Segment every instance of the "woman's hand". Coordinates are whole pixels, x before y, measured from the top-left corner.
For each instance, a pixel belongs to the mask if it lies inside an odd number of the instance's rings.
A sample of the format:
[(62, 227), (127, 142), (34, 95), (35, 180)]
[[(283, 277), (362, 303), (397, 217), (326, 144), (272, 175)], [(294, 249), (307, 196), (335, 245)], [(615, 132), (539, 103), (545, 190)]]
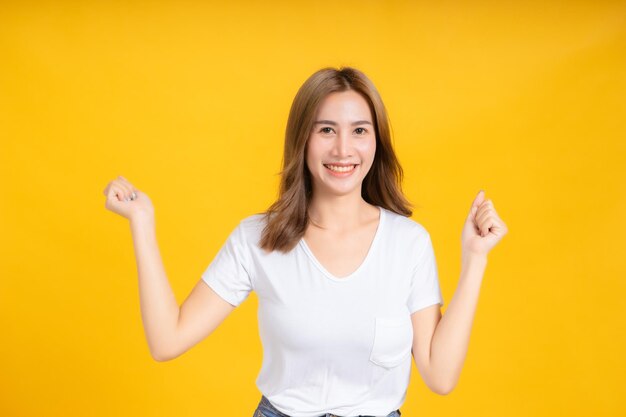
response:
[(153, 221), (154, 215), (154, 209), (150, 198), (144, 193), (135, 188), (130, 182), (123, 177), (119, 176), (108, 184), (104, 190), (104, 194), (106, 197), (105, 208), (126, 218), (131, 221), (146, 218)]
[(462, 251), (463, 257), (474, 255), (478, 255), (486, 257), (488, 253), (500, 240), (508, 231), (506, 224), (501, 220), (496, 212), (491, 200), (484, 198), (484, 190), (480, 190), (473, 202), (470, 211), (466, 219), (462, 234)]

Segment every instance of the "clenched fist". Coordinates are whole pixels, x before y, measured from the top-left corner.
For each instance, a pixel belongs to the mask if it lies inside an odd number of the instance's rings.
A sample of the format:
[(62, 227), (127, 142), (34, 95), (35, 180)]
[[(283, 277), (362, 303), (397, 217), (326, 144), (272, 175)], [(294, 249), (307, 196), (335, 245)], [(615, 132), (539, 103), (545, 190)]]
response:
[(462, 251), (464, 255), (470, 255), (474, 254), (483, 256), (487, 256), (488, 252), (508, 233), (508, 227), (499, 216), (495, 209), (493, 202), (489, 199), (485, 199), (485, 193), (482, 189), (473, 201), (462, 231)]
[(121, 176), (111, 181), (106, 187), (103, 192), (106, 197), (105, 208), (126, 218), (132, 221), (142, 218), (153, 219), (154, 215), (154, 209), (150, 198), (144, 193), (135, 188), (128, 180)]

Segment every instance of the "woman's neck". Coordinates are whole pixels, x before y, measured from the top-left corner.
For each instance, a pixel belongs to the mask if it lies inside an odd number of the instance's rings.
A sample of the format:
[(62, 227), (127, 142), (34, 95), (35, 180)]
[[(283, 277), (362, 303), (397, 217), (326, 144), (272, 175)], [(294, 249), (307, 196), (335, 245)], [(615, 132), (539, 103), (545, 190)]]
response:
[(374, 206), (368, 203), (359, 195), (347, 195), (345, 196), (334, 196), (330, 198), (317, 198), (313, 197), (308, 207), (309, 223), (315, 227), (335, 232), (340, 232), (348, 230), (352, 230), (370, 221), (372, 217), (377, 215), (378, 209)]

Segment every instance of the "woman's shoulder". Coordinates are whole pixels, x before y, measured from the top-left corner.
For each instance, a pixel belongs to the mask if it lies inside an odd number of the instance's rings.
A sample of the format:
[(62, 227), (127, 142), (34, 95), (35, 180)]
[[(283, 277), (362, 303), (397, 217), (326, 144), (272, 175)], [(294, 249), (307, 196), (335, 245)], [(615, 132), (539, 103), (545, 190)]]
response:
[(400, 234), (409, 237), (424, 238), (429, 236), (429, 233), (426, 228), (418, 221), (412, 218), (397, 213), (388, 209), (382, 208), (385, 210), (385, 214), (389, 230), (395, 235)]
[(241, 219), (240, 224), (244, 226), (245, 227), (255, 227), (264, 226), (266, 220), (266, 216), (265, 213), (256, 213), (251, 215), (250, 215)]
[(254, 213), (256, 214), (249, 215), (241, 219), (236, 227), (242, 238), (244, 238), (248, 243), (253, 245), (257, 243), (260, 238), (267, 221), (265, 213)]

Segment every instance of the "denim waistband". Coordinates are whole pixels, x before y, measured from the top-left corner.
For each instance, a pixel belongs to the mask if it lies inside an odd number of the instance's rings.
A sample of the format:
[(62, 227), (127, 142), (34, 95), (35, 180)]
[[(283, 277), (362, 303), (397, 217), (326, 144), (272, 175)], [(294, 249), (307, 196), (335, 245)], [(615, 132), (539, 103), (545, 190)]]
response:
[[(267, 398), (263, 394), (256, 410), (253, 417), (291, 417), (275, 408)], [(402, 412), (398, 409), (393, 411), (384, 417), (400, 417)], [(319, 416), (320, 417), (342, 417), (327, 413)], [(375, 416), (359, 416), (362, 417), (377, 417)]]

